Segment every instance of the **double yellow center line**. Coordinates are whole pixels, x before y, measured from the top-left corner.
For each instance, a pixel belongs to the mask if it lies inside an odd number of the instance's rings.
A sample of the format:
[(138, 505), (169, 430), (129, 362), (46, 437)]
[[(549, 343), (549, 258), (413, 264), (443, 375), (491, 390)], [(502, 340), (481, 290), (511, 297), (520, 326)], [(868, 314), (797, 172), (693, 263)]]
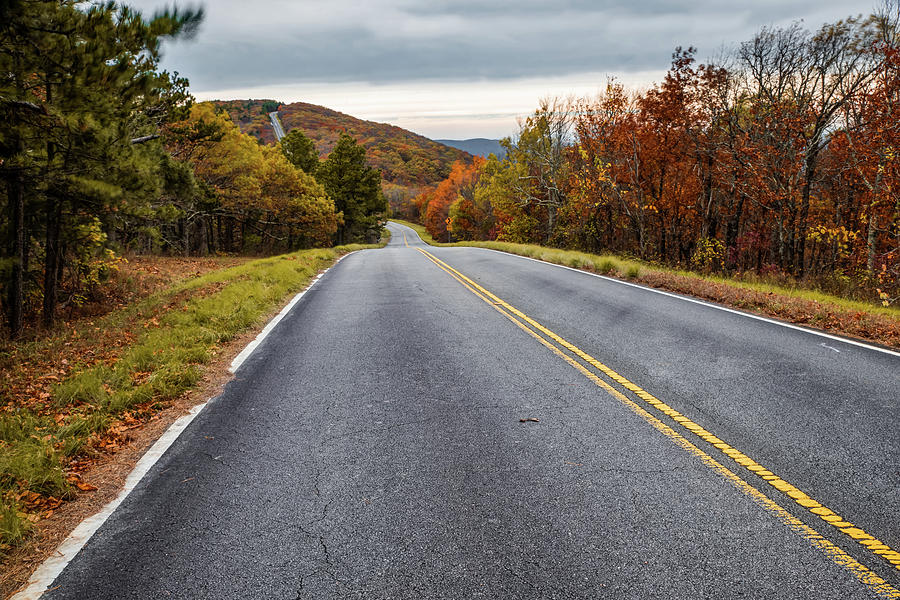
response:
[(718, 472), (761, 505), (829, 556), (835, 562), (851, 571), (861, 581), (880, 597), (900, 599), (900, 592), (855, 559), (730, 470), (598, 375), (593, 368), (638, 398), (654, 410), (670, 418), (680, 429), (710, 444), (742, 467), (790, 498), (798, 505), (809, 511), (900, 571), (900, 554), (861, 528), (856, 526), (757, 462), (601, 362), (528, 316), (424, 249), (416, 248), (428, 259), (539, 342), (679, 445), (699, 458), (707, 466)]

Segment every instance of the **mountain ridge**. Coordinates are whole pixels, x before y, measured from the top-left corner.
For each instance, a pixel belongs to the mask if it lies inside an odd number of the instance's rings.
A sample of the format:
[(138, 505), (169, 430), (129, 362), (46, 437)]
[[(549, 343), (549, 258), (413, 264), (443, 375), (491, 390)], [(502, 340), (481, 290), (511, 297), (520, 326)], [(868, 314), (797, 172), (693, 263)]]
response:
[(482, 156), (486, 158), (492, 153), (499, 158), (505, 157), (506, 151), (497, 139), (481, 138), (471, 138), (466, 140), (443, 139), (435, 139), (434, 141), (448, 146), (462, 150), (476, 156)]
[[(303, 102), (278, 103), (277, 111), (285, 132), (298, 128), (314, 142), (321, 159), (327, 157), (343, 131), (352, 136), (367, 149), (367, 163), (381, 171), (385, 191), (404, 195), (415, 194), (419, 189), (435, 185), (448, 176), (453, 163), (459, 160), (471, 162), (474, 156), (465, 151), (436, 141), (394, 125), (365, 120), (325, 107)], [(278, 101), (268, 99), (213, 101), (216, 106), (226, 111), (243, 132), (255, 136), (261, 143), (275, 144), (275, 135), (266, 110)]]

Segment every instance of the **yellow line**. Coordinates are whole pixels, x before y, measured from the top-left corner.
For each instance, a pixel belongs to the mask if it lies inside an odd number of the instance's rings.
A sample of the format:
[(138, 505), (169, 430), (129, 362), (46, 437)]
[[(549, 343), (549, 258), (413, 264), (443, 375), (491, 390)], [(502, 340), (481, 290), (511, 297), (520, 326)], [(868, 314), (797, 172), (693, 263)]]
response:
[(741, 490), (832, 558), (834, 562), (850, 570), (859, 580), (881, 596), (900, 600), (900, 591), (888, 584), (880, 577), (734, 473), (595, 374), (584, 365), (562, 351), (554, 342), (565, 348), (618, 383), (657, 410), (668, 416), (691, 433), (710, 443), (736, 462), (786, 494), (796, 502), (874, 553), (883, 557), (900, 570), (900, 555), (878, 540), (844, 520), (835, 513), (732, 447), (619, 374), (540, 324), (427, 251), (417, 248), (420, 252), (472, 292), (599, 386), (673, 440), (731, 481)]
[(405, 232), (403, 232), (403, 237), (405, 246), (408, 247), (410, 247), (409, 246)]

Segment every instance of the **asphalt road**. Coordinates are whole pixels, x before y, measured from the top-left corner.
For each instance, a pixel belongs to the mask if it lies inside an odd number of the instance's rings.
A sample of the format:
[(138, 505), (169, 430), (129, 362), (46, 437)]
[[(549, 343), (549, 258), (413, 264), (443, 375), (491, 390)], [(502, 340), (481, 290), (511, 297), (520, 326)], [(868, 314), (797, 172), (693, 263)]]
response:
[[(717, 598), (886, 598), (900, 587), (900, 570), (840, 529), (861, 530), (893, 549), (900, 547), (900, 358), (561, 268), (485, 250), (425, 247), (410, 229), (393, 224), (389, 247), (352, 254), (327, 273), (240, 368), (221, 396), (211, 402), (53, 584), (46, 598)], [(853, 525), (835, 528), (716, 447), (679, 424), (685, 418), (809, 496)], [(504, 314), (508, 304), (684, 416), (673, 420), (597, 369), (572, 367), (579, 358), (544, 333), (544, 344)], [(447, 266), (470, 278), (464, 286)]]
[(276, 140), (281, 140), (285, 135), (277, 110), (269, 113), (271, 124), (273, 128), (275, 134)]

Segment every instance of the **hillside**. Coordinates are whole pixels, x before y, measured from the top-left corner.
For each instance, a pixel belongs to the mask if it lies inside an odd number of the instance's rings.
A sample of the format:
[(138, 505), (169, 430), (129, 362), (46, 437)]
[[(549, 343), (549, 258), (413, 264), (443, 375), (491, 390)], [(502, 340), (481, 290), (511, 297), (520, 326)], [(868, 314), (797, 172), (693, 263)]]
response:
[(433, 140), (439, 143), (468, 152), (470, 154), (487, 158), (489, 154), (493, 154), (499, 158), (505, 157), (506, 153), (505, 149), (500, 145), (499, 140), (482, 138), (474, 138), (465, 140), (455, 140), (441, 139)]
[[(412, 191), (418, 188), (437, 184), (448, 176), (453, 162), (460, 160), (471, 161), (472, 155), (462, 150), (444, 145), (396, 126), (363, 120), (323, 107), (306, 103), (294, 103), (278, 106), (279, 116), (286, 132), (298, 128), (314, 141), (321, 158), (325, 158), (335, 145), (341, 132), (346, 132), (360, 142), (366, 149), (370, 165), (380, 170), (387, 189), (401, 188)], [(215, 101), (216, 106), (224, 108), (245, 133), (252, 134), (267, 144), (274, 143), (275, 139), (267, 114), (274, 101), (268, 100)]]
[(268, 116), (268, 111), (277, 110), (279, 102), (269, 99), (251, 100), (213, 101), (214, 105), (225, 109), (240, 128), (242, 132), (256, 137), (267, 144), (275, 144), (275, 135)]

